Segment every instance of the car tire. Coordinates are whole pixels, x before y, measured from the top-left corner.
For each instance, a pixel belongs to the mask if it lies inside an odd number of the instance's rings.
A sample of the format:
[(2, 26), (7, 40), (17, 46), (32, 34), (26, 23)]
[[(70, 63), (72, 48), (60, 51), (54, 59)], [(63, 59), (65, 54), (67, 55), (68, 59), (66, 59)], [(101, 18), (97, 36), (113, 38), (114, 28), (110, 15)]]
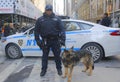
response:
[(7, 44), (6, 51), (6, 55), (8, 58), (15, 59), (21, 58), (23, 56), (22, 53), (22, 52), (19, 46), (15, 44), (9, 44), (8, 46)]
[(83, 49), (85, 49), (91, 52), (92, 53), (94, 62), (99, 62), (103, 57), (104, 52), (102, 47), (99, 45), (95, 43), (89, 43), (85, 44), (82, 48)]

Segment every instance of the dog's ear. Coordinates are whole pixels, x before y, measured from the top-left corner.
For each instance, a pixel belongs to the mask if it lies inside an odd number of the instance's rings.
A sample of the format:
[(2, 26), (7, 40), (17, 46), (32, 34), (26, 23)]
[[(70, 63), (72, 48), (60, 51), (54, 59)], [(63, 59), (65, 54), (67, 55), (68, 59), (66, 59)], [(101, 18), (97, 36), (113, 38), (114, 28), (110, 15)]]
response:
[(72, 46), (71, 48), (73, 51), (74, 47), (74, 46)]
[(69, 50), (64, 49), (64, 52), (67, 52)]
[(74, 50), (74, 46), (73, 45), (70, 49), (70, 51), (73, 51)]

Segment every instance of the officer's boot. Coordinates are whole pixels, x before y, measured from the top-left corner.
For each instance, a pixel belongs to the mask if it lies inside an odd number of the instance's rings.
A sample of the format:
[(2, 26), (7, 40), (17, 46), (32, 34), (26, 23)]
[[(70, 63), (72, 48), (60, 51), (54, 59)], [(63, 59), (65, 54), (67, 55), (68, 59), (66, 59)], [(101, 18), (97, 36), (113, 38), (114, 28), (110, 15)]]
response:
[(45, 75), (46, 74), (46, 70), (42, 70), (40, 74), (41, 77)]
[(57, 69), (59, 77), (60, 76), (62, 75), (62, 70), (61, 69)]

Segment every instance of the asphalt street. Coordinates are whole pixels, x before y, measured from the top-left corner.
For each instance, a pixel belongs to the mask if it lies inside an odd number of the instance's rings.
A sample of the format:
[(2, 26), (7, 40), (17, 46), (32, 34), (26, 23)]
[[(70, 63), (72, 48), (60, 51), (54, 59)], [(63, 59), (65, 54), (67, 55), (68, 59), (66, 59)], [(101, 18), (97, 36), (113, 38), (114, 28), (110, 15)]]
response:
[[(64, 79), (60, 76), (58, 76), (57, 71), (55, 67), (55, 64), (54, 59), (49, 59), (49, 63), (46, 75), (44, 77), (40, 77), (41, 59), (40, 57), (24, 57), (20, 59), (10, 59), (6, 58), (0, 51), (0, 82), (67, 82), (67, 78), (65, 79)], [(72, 82), (120, 82), (120, 55), (117, 56), (109, 57), (104, 60), (100, 61), (99, 63), (95, 63), (95, 69), (93, 71), (93, 75), (91, 76), (87, 76), (87, 74), (82, 72), (83, 66), (81, 63), (75, 67), (73, 73)], [(63, 72), (64, 72), (64, 67), (63, 70), (62, 68)]]

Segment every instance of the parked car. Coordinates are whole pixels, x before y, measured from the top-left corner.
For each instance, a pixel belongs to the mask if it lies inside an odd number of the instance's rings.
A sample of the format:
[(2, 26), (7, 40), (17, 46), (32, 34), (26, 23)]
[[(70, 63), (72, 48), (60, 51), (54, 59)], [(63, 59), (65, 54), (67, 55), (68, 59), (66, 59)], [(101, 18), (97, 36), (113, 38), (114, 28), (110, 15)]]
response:
[[(90, 51), (93, 55), (94, 61), (97, 62), (103, 58), (104, 57), (115, 55), (116, 55), (120, 54), (120, 30), (119, 28), (115, 28), (107, 27), (97, 24), (81, 20), (66, 19), (62, 20), (64, 24), (66, 31), (66, 47), (69, 48), (73, 45), (75, 50), (85, 49)], [(2, 38), (2, 49), (5, 54), (10, 58), (16, 59), (17, 58), (21, 58), (23, 56), (41, 56), (42, 54), (41, 50), (39, 48), (36, 44), (36, 42), (34, 38), (34, 26), (31, 26), (31, 27), (22, 33), (20, 33), (6, 37)], [(62, 47), (62, 51), (64, 48), (65, 47)], [(52, 56), (54, 55), (49, 55)]]

